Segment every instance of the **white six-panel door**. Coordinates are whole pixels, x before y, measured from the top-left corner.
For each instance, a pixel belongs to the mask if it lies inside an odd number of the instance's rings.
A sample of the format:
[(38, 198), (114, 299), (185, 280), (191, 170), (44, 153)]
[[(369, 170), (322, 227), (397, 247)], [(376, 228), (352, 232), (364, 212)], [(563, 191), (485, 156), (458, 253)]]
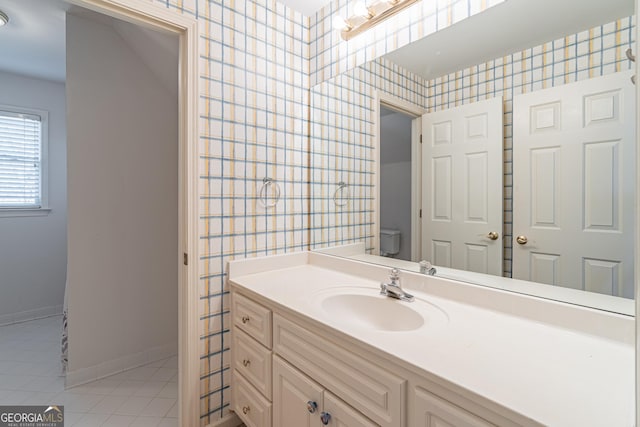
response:
[(422, 180), (422, 257), (435, 265), (502, 276), (503, 186), (503, 107), (501, 96), (492, 99), (423, 115)]
[(526, 280), (633, 298), (633, 267), (635, 187), (635, 99), (629, 71), (515, 96), (513, 112), (513, 277)]

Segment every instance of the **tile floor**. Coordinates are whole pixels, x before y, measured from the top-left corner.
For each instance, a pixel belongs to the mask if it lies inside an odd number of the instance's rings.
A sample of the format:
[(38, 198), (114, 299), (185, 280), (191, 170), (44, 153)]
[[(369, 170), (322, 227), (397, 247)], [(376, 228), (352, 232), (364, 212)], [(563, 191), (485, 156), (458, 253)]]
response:
[(43, 405), (48, 404), (65, 405), (65, 427), (118, 426), (178, 426), (178, 407), (177, 398), (178, 382), (177, 357), (170, 358), (127, 371), (87, 384), (64, 390), (64, 378), (61, 374), (60, 349), (61, 315), (47, 318), (0, 327), (0, 405), (23, 404)]

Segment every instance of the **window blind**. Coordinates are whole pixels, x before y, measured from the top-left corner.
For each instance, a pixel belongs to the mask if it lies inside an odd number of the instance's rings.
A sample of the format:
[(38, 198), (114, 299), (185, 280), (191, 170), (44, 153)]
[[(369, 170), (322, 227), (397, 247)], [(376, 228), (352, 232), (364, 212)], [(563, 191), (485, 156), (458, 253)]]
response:
[(41, 207), (41, 117), (34, 115), (0, 110), (0, 208), (36, 208)]

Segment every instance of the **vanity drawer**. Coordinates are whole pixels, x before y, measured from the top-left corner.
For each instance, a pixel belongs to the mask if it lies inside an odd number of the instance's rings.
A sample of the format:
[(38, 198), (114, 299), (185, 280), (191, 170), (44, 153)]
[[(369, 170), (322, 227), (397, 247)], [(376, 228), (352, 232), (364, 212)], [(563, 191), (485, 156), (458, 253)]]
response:
[(247, 380), (242, 377), (236, 370), (233, 376), (234, 381), (233, 394), (234, 410), (247, 427), (271, 427), (271, 415), (272, 407), (271, 403), (252, 387)]
[(356, 355), (342, 347), (334, 344), (276, 314), (274, 318), (274, 351), (328, 389), (347, 403), (363, 413), (382, 426), (396, 427), (404, 425), (403, 404), (406, 392), (406, 381)]
[(232, 312), (234, 325), (248, 334), (266, 347), (271, 348), (272, 342), (271, 329), (272, 319), (272, 315), (270, 310), (237, 293), (233, 293), (232, 306)]
[(271, 351), (267, 349), (240, 330), (236, 329), (233, 334), (233, 347), (234, 356), (233, 367), (238, 372), (267, 398), (271, 400), (272, 388), (272, 377), (271, 368), (272, 360)]

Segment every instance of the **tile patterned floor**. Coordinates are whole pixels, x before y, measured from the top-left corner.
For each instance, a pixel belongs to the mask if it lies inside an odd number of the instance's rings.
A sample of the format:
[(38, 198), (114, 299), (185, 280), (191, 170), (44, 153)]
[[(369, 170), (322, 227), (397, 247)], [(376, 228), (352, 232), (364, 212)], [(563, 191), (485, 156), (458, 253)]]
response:
[(173, 357), (114, 375), (85, 385), (64, 390), (64, 378), (61, 374), (60, 345), (61, 315), (53, 317), (0, 327), (0, 405), (23, 404), (43, 405), (48, 404), (65, 405), (65, 427), (119, 426), (178, 426), (178, 405), (177, 401), (178, 381), (177, 358)]

